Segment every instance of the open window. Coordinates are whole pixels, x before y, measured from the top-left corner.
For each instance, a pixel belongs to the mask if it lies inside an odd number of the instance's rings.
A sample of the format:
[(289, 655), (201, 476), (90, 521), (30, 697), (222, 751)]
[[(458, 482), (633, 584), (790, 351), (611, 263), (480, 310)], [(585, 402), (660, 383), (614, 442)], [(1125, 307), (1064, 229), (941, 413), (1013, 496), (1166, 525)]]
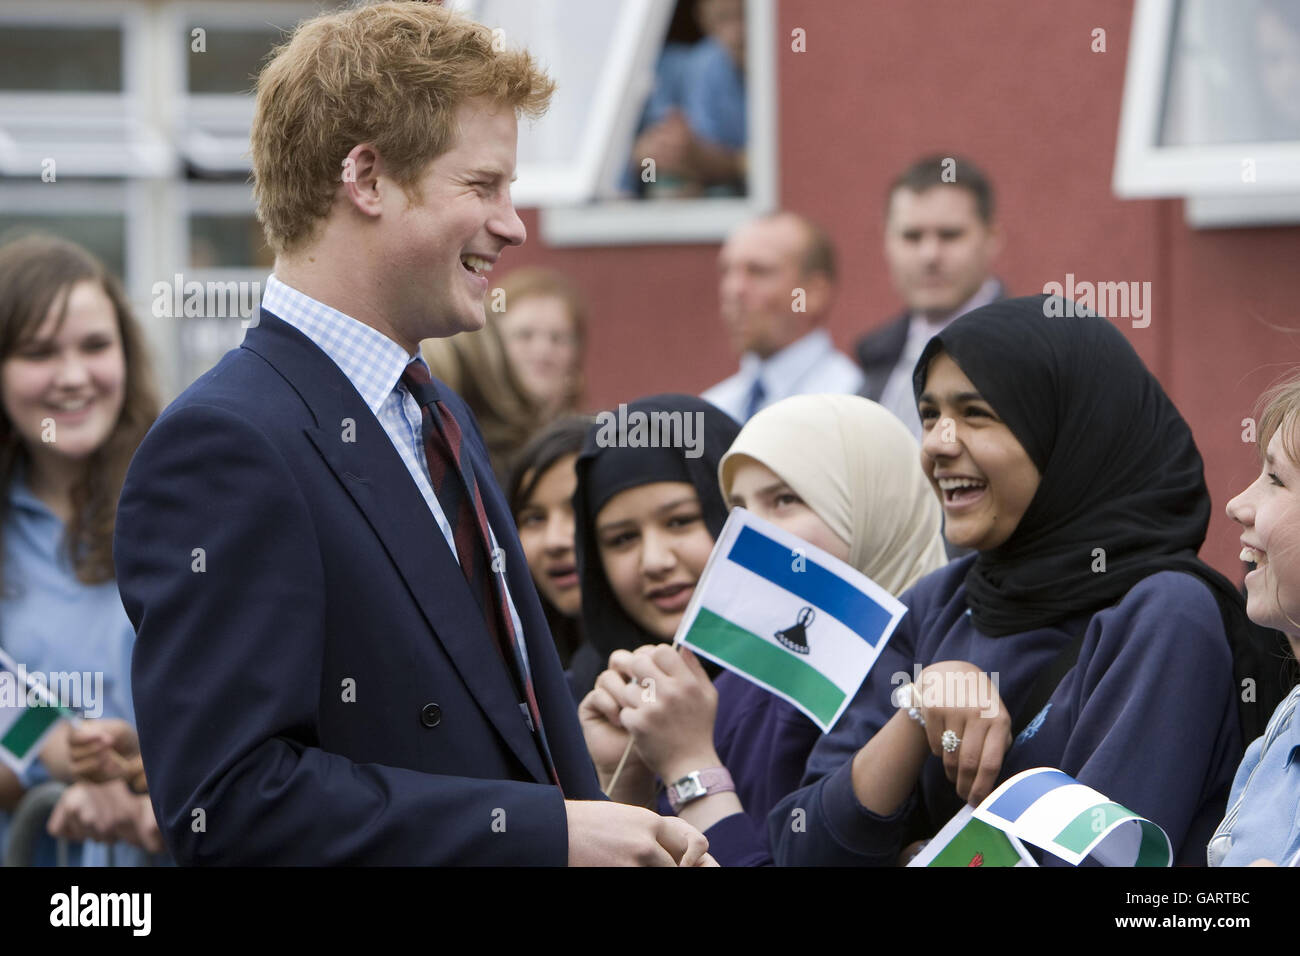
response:
[(662, 79), (665, 44), (701, 0), (458, 0), (453, 4), (496, 31), (504, 44), (527, 47), (558, 83), (550, 111), (537, 123), (521, 123), (516, 205), (541, 207), (542, 238), (554, 245), (712, 241), (722, 239), (734, 226), (774, 207), (776, 199), (775, 100), (775, 6), (772, 0), (743, 0), (743, 77), (738, 94), (744, 128), (743, 186), (725, 197), (665, 198), (666, 189), (641, 189), (647, 169), (632, 155), (648, 100)]
[(1133, 20), (1114, 175), (1114, 191), (1122, 198), (1184, 196), (1188, 224), (1202, 227), (1300, 223), (1300, 6), (1288, 0), (1244, 0), (1230, 4), (1206, 0), (1138, 0)]

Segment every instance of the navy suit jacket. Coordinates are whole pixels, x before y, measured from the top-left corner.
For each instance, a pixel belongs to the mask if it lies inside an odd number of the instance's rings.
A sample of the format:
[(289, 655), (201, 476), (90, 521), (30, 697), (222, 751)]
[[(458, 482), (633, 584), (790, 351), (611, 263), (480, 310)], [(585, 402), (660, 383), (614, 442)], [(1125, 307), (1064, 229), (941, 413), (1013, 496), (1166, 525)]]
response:
[(113, 555), (123, 604), (137, 631), (132, 673), (138, 729), (154, 807), (167, 846), (179, 862), (193, 864), (566, 864), (567, 820), (563, 799), (601, 799), (574, 708), (506, 503), (494, 481), (480, 433), (465, 403), (439, 382), (439, 394), (461, 424), (524, 631), (543, 722), (564, 792), (552, 784), (520, 709), (509, 675), (458, 564), (387, 433), (339, 367), (300, 331), (264, 311), (243, 342), (189, 388), (159, 418), (132, 460), (119, 505)]

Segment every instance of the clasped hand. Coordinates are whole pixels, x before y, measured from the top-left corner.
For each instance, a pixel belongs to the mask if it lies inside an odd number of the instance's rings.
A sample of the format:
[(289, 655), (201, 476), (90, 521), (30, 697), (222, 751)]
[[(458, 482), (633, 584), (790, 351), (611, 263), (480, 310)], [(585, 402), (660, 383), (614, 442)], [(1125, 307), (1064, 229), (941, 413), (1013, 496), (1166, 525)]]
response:
[(711, 681), (696, 657), (687, 649), (661, 644), (640, 646), (635, 652), (617, 651), (610, 656), (610, 668), (599, 677), (597, 684), (618, 707), (617, 721), (633, 742), (636, 753), (644, 765), (666, 781), (672, 781), (687, 773), (721, 763), (712, 744), (718, 694)]
[[(918, 709), (925, 720), (924, 732), (930, 751), (942, 759), (947, 777), (954, 785), (959, 796), (973, 806), (978, 805), (994, 789), (1005, 755), (1012, 743), (1010, 717), (1000, 697), (995, 681), (973, 664), (963, 661), (945, 661), (932, 664), (922, 670), (916, 686), (920, 696)], [(950, 732), (948, 749), (944, 746), (945, 732)]]

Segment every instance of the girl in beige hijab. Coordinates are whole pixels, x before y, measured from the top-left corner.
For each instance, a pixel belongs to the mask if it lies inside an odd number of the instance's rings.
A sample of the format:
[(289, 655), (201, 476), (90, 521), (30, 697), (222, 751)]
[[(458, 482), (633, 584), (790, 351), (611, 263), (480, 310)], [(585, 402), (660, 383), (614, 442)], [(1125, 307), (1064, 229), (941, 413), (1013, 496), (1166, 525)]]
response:
[[(820, 735), (818, 728), (792, 705), (727, 670), (711, 683), (692, 653), (659, 644), (611, 654), (609, 666), (579, 709), (596, 762), (617, 760), (629, 738), (636, 744), (612, 797), (674, 811), (708, 836), (711, 854), (725, 867), (770, 864), (765, 821), (773, 806), (799, 785), (808, 753)], [(919, 447), (907, 429), (882, 407), (864, 398), (844, 395), (800, 395), (778, 402), (750, 419), (718, 466), (721, 489), (728, 504), (744, 507), (852, 565), (896, 596), (945, 562), (940, 507), (921, 470)], [(652, 788), (656, 776), (676, 796), (676, 806)]]
[[(946, 563), (941, 531), (941, 508), (919, 465), (920, 448), (906, 427), (882, 406), (856, 395), (799, 395), (771, 405), (752, 418), (719, 464), (720, 485), (729, 504), (743, 506), (834, 553), (891, 593), (899, 595), (922, 576)], [(798, 529), (819, 522), (835, 536), (828, 547)], [(797, 504), (770, 493), (777, 487), (801, 500)]]

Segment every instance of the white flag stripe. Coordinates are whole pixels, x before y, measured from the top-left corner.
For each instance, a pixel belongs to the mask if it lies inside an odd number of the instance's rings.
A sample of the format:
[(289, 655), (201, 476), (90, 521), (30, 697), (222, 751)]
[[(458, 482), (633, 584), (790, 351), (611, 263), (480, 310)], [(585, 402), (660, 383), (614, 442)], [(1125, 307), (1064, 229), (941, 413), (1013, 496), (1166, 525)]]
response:
[[(981, 807), (975, 811), (976, 816), (1039, 847), (1046, 848), (1050, 845), (1052, 852), (1077, 866), (1082, 857), (1055, 846), (1054, 839), (1069, 821), (1099, 803), (1108, 802), (1099, 793), (1084, 785), (1075, 783), (1064, 785), (1049, 791), (1024, 810), (1016, 820), (1008, 820)], [(990, 804), (995, 803), (996, 792), (986, 802)]]
[[(730, 513), (678, 628), (674, 641), (682, 642), (798, 707), (826, 732), (849, 705), (907, 608), (898, 600), (846, 563), (740, 507)], [(873, 602), (888, 622), (875, 647), (811, 599), (794, 594), (784, 586), (729, 559), (732, 548), (743, 532), (768, 540), (751, 542), (747, 554), (756, 543), (763, 555), (757, 566), (794, 587), (791, 577), (811, 567), (817, 585), (809, 593), (817, 594), (830, 584), (823, 575), (840, 579), (834, 586), (839, 598), (857, 593), (867, 614)], [(800, 643), (796, 631), (784, 644), (776, 638), (776, 632), (797, 626), (804, 608), (812, 610), (812, 619), (802, 615), (808, 629), (805, 654), (791, 648)], [(688, 638), (703, 609), (724, 623), (731, 636), (721, 636), (718, 621), (695, 636), (699, 644)], [(787, 551), (791, 563), (788, 569), (780, 563)], [(838, 709), (829, 714), (838, 698)]]
[[(794, 624), (801, 608), (810, 606), (806, 600), (785, 590), (745, 568), (728, 561), (718, 565), (709, 592), (702, 601), (703, 606), (777, 647), (781, 646), (774, 635), (774, 631)], [(859, 636), (827, 613), (817, 613), (808, 628), (809, 654), (802, 657), (804, 661), (818, 670), (847, 694), (855, 693), (869, 667), (869, 662), (863, 662), (863, 649), (874, 652)]]
[[(987, 809), (1023, 778), (1040, 773), (1045, 767), (1019, 773), (1003, 783), (973, 812), (977, 818), (1044, 849), (1076, 867), (1090, 857), (1105, 866), (1135, 866), (1142, 846), (1144, 826), (1140, 817), (1128, 815), (1113, 821), (1115, 802), (1100, 792), (1076, 781), (1050, 789), (1022, 811), (1016, 820), (1009, 820)], [(1078, 818), (1105, 804), (1113, 808), (1095, 818), (1098, 823), (1109, 820), (1106, 826), (1092, 834), (1089, 844), (1080, 852), (1065, 847), (1055, 842), (1055, 838)]]
[(1143, 837), (1143, 827), (1132, 818), (1127, 818), (1114, 823), (1098, 836), (1099, 844), (1096, 840), (1087, 849), (1085, 856), (1091, 855), (1105, 866), (1133, 867), (1137, 861)]

